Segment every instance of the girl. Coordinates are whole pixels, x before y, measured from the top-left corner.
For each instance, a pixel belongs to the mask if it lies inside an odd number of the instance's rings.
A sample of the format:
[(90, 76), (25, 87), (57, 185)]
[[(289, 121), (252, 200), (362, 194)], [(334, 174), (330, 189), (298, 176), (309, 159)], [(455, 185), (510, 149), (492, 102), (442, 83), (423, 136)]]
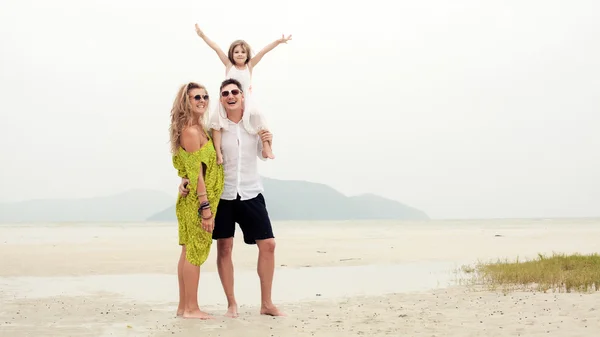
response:
[[(251, 50), (249, 45), (243, 40), (236, 40), (230, 46), (227, 55), (220, 49), (218, 45), (208, 38), (196, 24), (195, 26), (198, 36), (202, 38), (210, 48), (214, 50), (225, 66), (226, 74), (226, 78), (233, 78), (237, 80), (242, 84), (245, 104), (243, 120), (244, 126), (249, 133), (256, 133), (267, 128), (264, 118), (257, 108), (255, 103), (251, 97), (252, 88), (251, 83), (252, 72), (254, 68), (266, 54), (280, 44), (291, 40), (291, 34), (287, 38), (282, 35), (281, 39), (276, 40), (265, 47), (253, 57), (251, 55)], [(217, 162), (222, 165), (223, 161), (221, 149), (221, 129), (227, 129), (227, 116), (221, 104), (218, 104), (216, 112), (213, 115), (209, 123), (209, 128), (213, 129), (213, 140), (217, 153)], [(264, 142), (262, 154), (264, 158), (275, 159), (269, 142)]]

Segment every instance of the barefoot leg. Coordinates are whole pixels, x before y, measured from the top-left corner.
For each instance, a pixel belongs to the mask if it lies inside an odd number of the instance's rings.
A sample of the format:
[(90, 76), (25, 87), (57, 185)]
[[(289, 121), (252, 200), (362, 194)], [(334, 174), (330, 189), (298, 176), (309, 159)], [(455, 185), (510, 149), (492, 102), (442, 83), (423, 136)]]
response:
[(228, 302), (228, 308), (225, 316), (232, 318), (238, 317), (238, 308), (234, 293), (234, 272), (232, 258), (233, 238), (228, 238), (226, 239), (221, 239), (217, 240), (217, 264), (219, 276)]
[(187, 312), (184, 313), (183, 317), (187, 319), (204, 319), (202, 320), (215, 319), (211, 315), (198, 309), (193, 311)]
[(182, 316), (184, 312), (185, 308), (185, 303), (186, 299), (185, 294), (185, 289), (183, 273), (184, 265), (185, 261), (186, 249), (185, 245), (181, 245), (182, 248), (178, 264), (178, 269), (177, 267), (178, 272), (179, 294), (179, 303), (177, 311), (177, 316)]
[(286, 316), (273, 304), (271, 296), (275, 262), (274, 256), (275, 244), (275, 239), (267, 239), (265, 240), (257, 240), (257, 243), (259, 251), (257, 270), (260, 280), (261, 288), (261, 309), (260, 311), (261, 315), (282, 316)]
[(192, 264), (186, 259), (185, 259), (183, 267), (183, 274), (185, 290), (185, 309), (183, 314), (183, 318), (211, 319), (209, 318), (213, 318), (208, 314), (204, 312), (199, 309), (198, 301), (197, 297), (200, 273), (200, 267)]

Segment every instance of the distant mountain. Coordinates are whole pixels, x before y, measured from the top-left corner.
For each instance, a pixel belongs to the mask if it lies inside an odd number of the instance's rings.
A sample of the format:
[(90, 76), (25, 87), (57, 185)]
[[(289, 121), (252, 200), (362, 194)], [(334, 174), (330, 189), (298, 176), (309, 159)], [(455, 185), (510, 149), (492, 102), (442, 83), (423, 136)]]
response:
[[(395, 201), (371, 194), (367, 194), (359, 196), (347, 197), (329, 186), (322, 184), (303, 181), (281, 180), (263, 178), (264, 194), (271, 220), (344, 220), (377, 219), (425, 220), (430, 219), (423, 211), (407, 206)], [(147, 221), (176, 221), (174, 205), (149, 217)]]
[[(176, 221), (174, 204), (177, 197), (162, 192), (151, 190), (133, 190), (118, 194), (102, 197), (78, 199), (32, 200), (10, 203), (0, 203), (0, 223), (79, 222), (111, 222)], [(414, 220), (429, 219), (425, 213), (392, 200), (369, 194), (351, 197), (346, 196), (327, 185), (303, 181), (281, 180), (263, 178), (267, 207), (272, 220), (347, 220), (370, 219), (397, 219)]]
[(144, 221), (159, 209), (163, 209), (174, 202), (175, 197), (162, 192), (151, 190), (133, 190), (118, 194), (102, 197), (79, 199), (60, 199), (46, 200), (42, 199), (11, 203), (0, 203), (0, 223), (65, 222), (137, 222)]

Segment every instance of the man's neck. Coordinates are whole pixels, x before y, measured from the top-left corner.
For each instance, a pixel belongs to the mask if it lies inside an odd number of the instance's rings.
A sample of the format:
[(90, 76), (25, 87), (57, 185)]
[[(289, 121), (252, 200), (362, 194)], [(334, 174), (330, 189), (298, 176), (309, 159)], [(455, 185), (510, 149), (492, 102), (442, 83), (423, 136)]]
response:
[(237, 109), (239, 110), (230, 111), (226, 111), (227, 113), (227, 118), (231, 121), (235, 123), (237, 123), (241, 120), (243, 115), (243, 110), (241, 109)]

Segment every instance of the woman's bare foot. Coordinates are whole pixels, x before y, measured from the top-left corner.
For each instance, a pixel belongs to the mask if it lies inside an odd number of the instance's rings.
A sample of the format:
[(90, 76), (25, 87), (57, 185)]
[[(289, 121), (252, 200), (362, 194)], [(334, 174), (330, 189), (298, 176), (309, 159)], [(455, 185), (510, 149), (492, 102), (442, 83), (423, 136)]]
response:
[(233, 306), (229, 306), (226, 314), (225, 315), (226, 317), (233, 318), (237, 318), (239, 314), (238, 315), (238, 310), (237, 305), (231, 305)]
[(263, 148), (262, 153), (263, 158), (275, 159), (275, 157), (271, 150)]
[(183, 318), (189, 319), (187, 318), (200, 319), (205, 319), (203, 320), (209, 319), (213, 319), (213, 317), (209, 314), (198, 309), (194, 309), (196, 310), (189, 311), (185, 311), (183, 314)]
[(262, 306), (260, 312), (261, 315), (278, 316), (287, 316), (286, 314), (281, 311), (274, 305), (269, 305), (271, 306)]
[(183, 316), (184, 312), (184, 309), (182, 309), (178, 308), (177, 311), (177, 317), (179, 317)]

